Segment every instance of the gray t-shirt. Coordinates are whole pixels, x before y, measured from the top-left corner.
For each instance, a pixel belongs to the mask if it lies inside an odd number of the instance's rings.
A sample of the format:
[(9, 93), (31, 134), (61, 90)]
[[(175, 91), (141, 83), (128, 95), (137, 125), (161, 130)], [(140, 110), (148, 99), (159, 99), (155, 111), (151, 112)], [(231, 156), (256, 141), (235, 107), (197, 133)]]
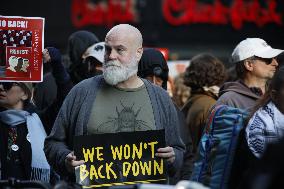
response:
[(98, 92), (91, 111), (90, 118), (88, 124), (88, 133), (91, 134), (107, 133), (126, 132), (152, 130), (156, 129), (152, 107), (148, 93), (144, 85), (136, 89), (122, 89), (118, 88), (108, 85), (104, 85)]

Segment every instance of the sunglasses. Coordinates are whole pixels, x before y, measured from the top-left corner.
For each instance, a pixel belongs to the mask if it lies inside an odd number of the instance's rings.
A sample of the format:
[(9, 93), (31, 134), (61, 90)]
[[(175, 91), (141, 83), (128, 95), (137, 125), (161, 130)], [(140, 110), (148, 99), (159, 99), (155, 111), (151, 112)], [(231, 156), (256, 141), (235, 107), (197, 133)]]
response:
[(19, 84), (15, 82), (0, 82), (0, 85), (2, 85), (4, 90), (7, 91), (8, 91), (14, 86), (19, 86)]
[(256, 57), (255, 55), (254, 59), (257, 60), (263, 61), (266, 65), (270, 65), (272, 63), (273, 59), (274, 58), (266, 58)]
[(88, 57), (82, 60), (84, 61), (81, 63), (86, 64), (88, 64), (92, 65), (92, 64), (96, 66), (98, 65), (102, 65), (102, 63), (95, 58), (93, 57)]

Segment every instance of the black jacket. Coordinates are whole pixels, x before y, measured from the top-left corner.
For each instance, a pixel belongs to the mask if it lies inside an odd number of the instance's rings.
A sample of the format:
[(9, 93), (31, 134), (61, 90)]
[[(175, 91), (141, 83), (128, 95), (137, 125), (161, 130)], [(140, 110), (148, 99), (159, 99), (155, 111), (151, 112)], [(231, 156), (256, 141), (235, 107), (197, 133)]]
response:
[(0, 122), (0, 136), (1, 140), (0, 147), (1, 171), (1, 179), (6, 179), (10, 177), (14, 177), (21, 180), (29, 180), (31, 175), (31, 153), (32, 155), (31, 147), (30, 143), (27, 141), (26, 137), (28, 133), (26, 123), (19, 124), (17, 127), (16, 134), (17, 132), (16, 145), (18, 145), (20, 150), (16, 151), (11, 150), (11, 143), (10, 141), (8, 145), (8, 132), (12, 133), (11, 129), (2, 122)]

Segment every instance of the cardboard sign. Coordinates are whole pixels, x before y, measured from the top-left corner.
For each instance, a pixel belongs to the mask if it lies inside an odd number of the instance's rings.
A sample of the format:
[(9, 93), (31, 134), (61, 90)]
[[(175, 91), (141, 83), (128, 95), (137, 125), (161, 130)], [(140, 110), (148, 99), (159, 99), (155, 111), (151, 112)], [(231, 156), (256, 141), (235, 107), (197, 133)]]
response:
[(42, 61), (42, 55), (44, 43), (44, 18), (30, 17), (18, 17), (0, 16), (0, 81), (23, 81), (38, 82), (42, 81), (43, 70)]
[(83, 136), (76, 136), (74, 142), (74, 152), (78, 160), (84, 160), (85, 164), (77, 168), (75, 172), (76, 174), (76, 182), (83, 185), (84, 188), (91, 188), (115, 186), (126, 185), (140, 183), (166, 183), (166, 176), (167, 178), (165, 160), (154, 156), (158, 148), (165, 147), (165, 130), (154, 130), (152, 131), (126, 132), (107, 134), (102, 134)]

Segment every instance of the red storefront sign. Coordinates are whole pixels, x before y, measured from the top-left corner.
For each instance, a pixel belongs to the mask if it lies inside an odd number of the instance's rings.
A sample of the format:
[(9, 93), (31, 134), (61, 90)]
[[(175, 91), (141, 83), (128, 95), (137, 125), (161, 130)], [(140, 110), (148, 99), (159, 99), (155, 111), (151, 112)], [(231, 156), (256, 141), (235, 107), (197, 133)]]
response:
[(89, 0), (72, 0), (72, 21), (75, 27), (82, 27), (88, 25), (98, 25), (111, 26), (117, 23), (123, 23), (134, 22), (136, 21), (136, 17), (134, 5), (135, 0), (107, 0), (96, 3)]
[[(193, 24), (198, 24), (229, 25), (238, 30), (242, 28), (245, 23), (253, 23), (260, 27), (270, 23), (281, 25), (283, 24), (281, 13), (277, 12), (277, 0), (267, 0), (264, 5), (260, 3), (260, 0), (231, 0), (228, 5), (223, 4), (221, 0), (216, 0), (211, 3), (204, 3), (199, 0), (161, 0), (161, 10), (163, 18), (171, 25), (176, 26), (181, 26)], [(71, 13), (73, 25), (78, 28), (90, 25), (105, 26), (110, 27), (115, 24), (120, 23), (135, 23), (139, 24), (139, 10), (136, 6), (139, 0), (106, 0), (95, 2), (88, 0), (73, 0)], [(153, 16), (155, 16), (156, 12), (152, 12)]]
[(202, 3), (197, 0), (163, 0), (163, 14), (166, 21), (172, 25), (178, 26), (181, 25), (187, 25), (197, 23), (211, 24), (218, 25), (232, 25), (233, 28), (238, 29), (242, 29), (244, 22), (254, 23), (258, 26), (261, 27), (269, 23), (274, 23), (278, 25), (282, 25), (281, 14), (276, 12), (277, 4), (275, 0), (267, 0), (267, 7), (261, 7), (259, 0), (232, 0), (231, 5), (228, 7), (222, 4), (220, 0), (215, 0), (213, 4)]

